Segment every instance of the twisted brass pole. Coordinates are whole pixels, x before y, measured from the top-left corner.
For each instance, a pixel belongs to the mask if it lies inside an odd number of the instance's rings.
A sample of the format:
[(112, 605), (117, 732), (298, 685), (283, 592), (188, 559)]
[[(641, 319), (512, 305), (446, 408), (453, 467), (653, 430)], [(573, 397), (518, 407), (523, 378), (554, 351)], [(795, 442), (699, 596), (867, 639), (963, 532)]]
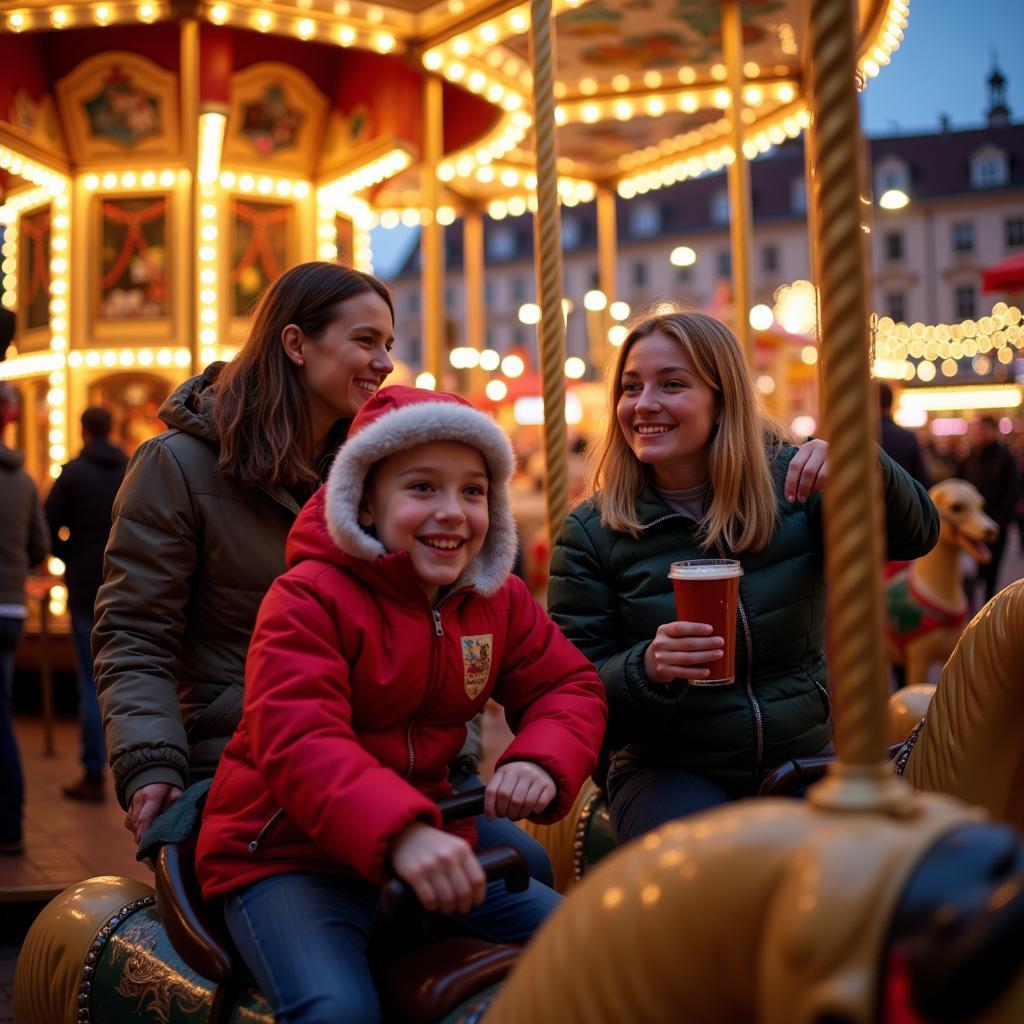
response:
[(553, 541), (568, 511), (567, 460), (567, 441), (565, 420), (564, 335), (565, 326), (562, 309), (562, 273), (560, 215), (558, 206), (553, 81), (554, 48), (551, 0), (531, 0), (530, 46), (533, 78), (533, 99), (537, 186), (537, 209), (534, 221), (535, 257), (538, 299), (541, 310), (538, 339), (543, 395), (547, 509), (549, 535)]
[(893, 778), (887, 764), (886, 706), (887, 690), (882, 638), (883, 604), (880, 569), (884, 551), (883, 519), (868, 357), (868, 279), (860, 218), (862, 160), (855, 78), (856, 62), (853, 3), (849, 0), (811, 0), (808, 38), (812, 149), (816, 163), (815, 264), (819, 269), (822, 376), (821, 413), (829, 450), (830, 478), (824, 497), (830, 674), (835, 694), (833, 714), (838, 765), (812, 798), (832, 806), (876, 808), (902, 802), (906, 789)]

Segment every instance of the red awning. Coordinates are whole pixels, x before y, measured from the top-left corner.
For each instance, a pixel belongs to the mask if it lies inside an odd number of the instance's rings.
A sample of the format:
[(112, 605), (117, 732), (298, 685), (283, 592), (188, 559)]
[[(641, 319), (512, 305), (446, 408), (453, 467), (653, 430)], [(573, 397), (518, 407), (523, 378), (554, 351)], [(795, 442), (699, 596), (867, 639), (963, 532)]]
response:
[(982, 275), (982, 291), (987, 292), (1011, 292), (1024, 291), (1024, 252), (1009, 257), (983, 270)]

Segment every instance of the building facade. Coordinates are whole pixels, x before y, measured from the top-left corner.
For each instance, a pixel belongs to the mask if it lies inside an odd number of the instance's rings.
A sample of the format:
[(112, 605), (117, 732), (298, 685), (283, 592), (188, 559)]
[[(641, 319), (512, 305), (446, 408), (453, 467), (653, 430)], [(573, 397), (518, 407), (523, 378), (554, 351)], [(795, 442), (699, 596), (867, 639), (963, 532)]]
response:
[[(1013, 124), (1002, 98), (1000, 73), (992, 72), (988, 121), (983, 128), (955, 130), (945, 121), (936, 133), (874, 138), (868, 141), (874, 202), (872, 232), (873, 307), (878, 314), (906, 324), (946, 324), (986, 316), (999, 300), (1014, 301), (1014, 294), (982, 292), (982, 270), (1024, 249), (1024, 123)], [(729, 313), (731, 272), (728, 193), (724, 172), (617, 201), (617, 288), (608, 301), (625, 301), (633, 316), (664, 301)], [(535, 299), (532, 220), (529, 214), (500, 220), (485, 218), (485, 282), (486, 338), (470, 339), (465, 334), (461, 225), (446, 229), (446, 301), (449, 345), (471, 344), (505, 353), (516, 349), (535, 359), (535, 328), (519, 321), (520, 306)], [(750, 266), (752, 302), (771, 305), (778, 287), (810, 276), (803, 145), (797, 139), (783, 144), (751, 163), (753, 226)], [(595, 204), (562, 208), (562, 241), (565, 295), (571, 305), (567, 320), (566, 353), (588, 359), (591, 341), (582, 300), (587, 291), (598, 287)], [(412, 365), (420, 365), (419, 255), (415, 250), (394, 280), (403, 353)], [(669, 257), (681, 245), (692, 249), (696, 258), (690, 266), (674, 266)], [(901, 209), (882, 208), (880, 197), (896, 191), (907, 198)]]

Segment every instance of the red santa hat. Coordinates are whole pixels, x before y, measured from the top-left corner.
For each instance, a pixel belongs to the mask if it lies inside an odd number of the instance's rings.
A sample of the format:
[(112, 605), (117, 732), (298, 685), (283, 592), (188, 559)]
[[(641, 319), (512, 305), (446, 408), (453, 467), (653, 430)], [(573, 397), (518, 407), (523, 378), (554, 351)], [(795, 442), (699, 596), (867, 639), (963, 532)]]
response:
[(470, 445), (483, 455), (489, 476), (488, 501), (490, 526), (482, 549), (455, 585), (473, 585), (480, 593), (489, 594), (498, 590), (513, 567), (517, 548), (517, 533), (511, 510), (508, 485), (514, 468), (514, 456), (508, 437), (494, 421), (458, 395), (397, 385), (381, 388), (366, 401), (353, 420), (347, 437), (333, 464), (326, 483), (325, 510), (327, 528), (334, 542), (343, 550), (356, 557), (372, 560), (388, 554), (379, 540), (364, 530), (358, 522), (358, 511), (369, 472), (375, 464), (392, 455), (429, 442), (452, 441)]

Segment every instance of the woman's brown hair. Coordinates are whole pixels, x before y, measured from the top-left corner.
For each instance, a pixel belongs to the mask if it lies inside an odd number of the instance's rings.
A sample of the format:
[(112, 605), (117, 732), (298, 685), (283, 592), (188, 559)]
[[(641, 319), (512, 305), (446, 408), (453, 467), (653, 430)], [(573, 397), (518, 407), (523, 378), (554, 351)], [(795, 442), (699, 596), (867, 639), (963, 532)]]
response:
[(648, 479), (647, 468), (638, 461), (622, 434), (616, 412), (622, 393), (622, 372), (629, 351), (637, 341), (659, 332), (677, 340), (699, 377), (713, 390), (720, 409), (719, 424), (708, 443), (709, 481), (709, 504), (700, 524), (704, 550), (725, 547), (736, 553), (761, 549), (770, 541), (779, 517), (769, 465), (773, 452), (788, 439), (788, 432), (762, 410), (741, 348), (732, 332), (713, 316), (695, 312), (673, 312), (646, 319), (632, 327), (611, 364), (608, 381), (610, 405), (606, 433), (591, 455), (589, 490), (597, 496), (603, 525), (637, 536), (643, 528), (636, 513), (637, 498)]
[(309, 338), (318, 341), (338, 315), (341, 302), (372, 290), (385, 300), (394, 322), (393, 302), (386, 286), (373, 276), (336, 263), (308, 262), (289, 269), (270, 285), (256, 307), (248, 339), (236, 357), (222, 369), (214, 386), (212, 423), (221, 447), (217, 469), (252, 486), (287, 486), (318, 481), (318, 475), (312, 460), (312, 427), (307, 394), (280, 341), (283, 329), (293, 323)]

